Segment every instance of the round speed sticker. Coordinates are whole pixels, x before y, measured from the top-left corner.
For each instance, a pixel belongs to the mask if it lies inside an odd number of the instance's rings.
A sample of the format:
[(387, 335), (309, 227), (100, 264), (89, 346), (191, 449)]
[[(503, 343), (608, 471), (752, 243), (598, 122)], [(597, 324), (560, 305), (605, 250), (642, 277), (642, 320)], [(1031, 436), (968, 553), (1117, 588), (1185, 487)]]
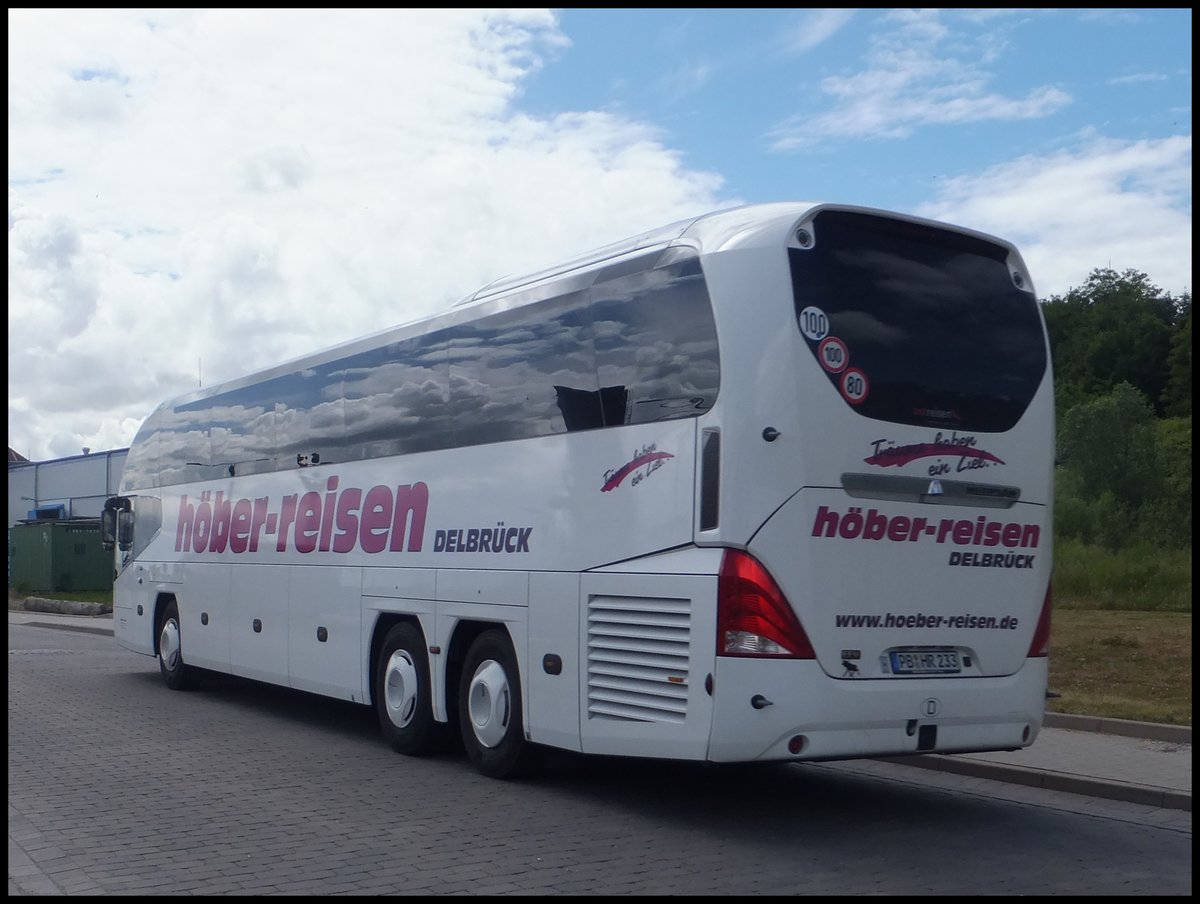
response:
[(847, 367), (849, 358), (848, 350), (844, 342), (835, 336), (828, 336), (818, 345), (817, 356), (822, 366), (830, 373), (839, 373)]
[(823, 310), (814, 306), (808, 306), (801, 311), (799, 317), (799, 325), (804, 336), (813, 341), (821, 341), (829, 332), (829, 319)]
[(866, 399), (869, 391), (869, 382), (866, 374), (857, 368), (849, 368), (843, 374), (840, 381), (841, 393), (850, 404), (859, 404)]

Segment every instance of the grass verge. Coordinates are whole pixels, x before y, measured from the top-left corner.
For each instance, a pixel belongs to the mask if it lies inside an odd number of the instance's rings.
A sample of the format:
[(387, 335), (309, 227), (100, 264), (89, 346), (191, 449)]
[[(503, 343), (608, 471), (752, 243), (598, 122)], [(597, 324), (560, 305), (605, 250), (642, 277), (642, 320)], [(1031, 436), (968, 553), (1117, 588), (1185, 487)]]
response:
[(1054, 712), (1174, 724), (1192, 724), (1192, 613), (1057, 609), (1053, 612), (1050, 657), (1050, 690), (1060, 695), (1047, 701), (1047, 708)]
[(1053, 580), (1054, 606), (1056, 610), (1070, 609), (1177, 612), (1189, 614), (1192, 610), (1192, 557), (1190, 545), (1183, 549), (1164, 549), (1141, 543), (1119, 551), (1112, 551), (1070, 539), (1055, 538)]

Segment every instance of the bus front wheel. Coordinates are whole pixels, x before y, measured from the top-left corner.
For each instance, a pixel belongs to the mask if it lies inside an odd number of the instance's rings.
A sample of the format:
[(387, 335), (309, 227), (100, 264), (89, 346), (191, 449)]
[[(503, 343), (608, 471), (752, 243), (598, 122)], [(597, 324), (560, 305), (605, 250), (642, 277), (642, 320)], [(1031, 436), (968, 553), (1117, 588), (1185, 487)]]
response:
[(195, 684), (196, 670), (185, 663), (182, 651), (180, 620), (177, 603), (173, 598), (165, 605), (159, 627), (158, 648), (158, 656), (161, 674), (166, 685), (172, 690), (181, 690), (189, 688)]
[(510, 641), (503, 631), (493, 629), (482, 633), (470, 646), (461, 675), (459, 691), (459, 722), (464, 745), (469, 760), (482, 774), (495, 778), (511, 778), (530, 773), (536, 766), (537, 750), (525, 740), (519, 671)]
[(444, 749), (447, 729), (433, 718), (429, 662), (422, 633), (411, 623), (400, 623), (390, 629), (381, 648), (377, 669), (375, 695), (377, 712), (384, 738), (394, 750), (405, 755), (422, 756)]

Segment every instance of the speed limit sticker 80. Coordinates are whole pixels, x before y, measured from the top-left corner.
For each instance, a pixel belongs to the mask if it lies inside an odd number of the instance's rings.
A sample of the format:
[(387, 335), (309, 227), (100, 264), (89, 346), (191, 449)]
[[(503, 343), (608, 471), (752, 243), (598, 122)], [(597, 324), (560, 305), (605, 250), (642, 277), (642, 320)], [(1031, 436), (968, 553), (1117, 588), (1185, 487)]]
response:
[(865, 373), (857, 368), (848, 368), (842, 375), (840, 382), (840, 390), (844, 398), (851, 404), (859, 404), (867, 398), (869, 391), (869, 382)]

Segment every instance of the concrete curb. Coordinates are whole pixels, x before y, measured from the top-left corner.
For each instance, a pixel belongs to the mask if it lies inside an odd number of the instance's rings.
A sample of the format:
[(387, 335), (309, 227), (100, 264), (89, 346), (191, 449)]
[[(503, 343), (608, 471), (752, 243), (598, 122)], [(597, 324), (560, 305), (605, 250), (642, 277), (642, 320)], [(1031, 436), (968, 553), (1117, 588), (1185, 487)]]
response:
[(1082, 731), (1089, 731), (1135, 738), (1156, 740), (1174, 743), (1192, 744), (1192, 727), (1158, 723), (1152, 723), (1101, 717), (1054, 713), (1046, 712), (1043, 724), (1048, 727)]
[(112, 614), (112, 604), (33, 597), (26, 597), (23, 606), (26, 611), (50, 612), (67, 615), (94, 616)]
[(888, 758), (890, 762), (925, 769), (1001, 781), (1049, 790), (1066, 792), (1157, 807), (1192, 812), (1191, 794), (1158, 787), (1114, 782), (1007, 764), (1002, 764), (950, 755), (919, 755), (910, 757)]
[[(992, 762), (974, 757), (942, 754), (922, 754), (905, 757), (887, 758), (891, 762), (931, 770), (993, 780), (1150, 806), (1192, 812), (1191, 793), (1135, 782), (1117, 782), (1007, 763)], [(1109, 718), (1047, 712), (1044, 719), (1044, 727), (1115, 735), (1131, 738), (1190, 745), (1192, 741), (1192, 727)]]
[(26, 626), (49, 628), (59, 630), (65, 630), (80, 633), (88, 633), (112, 637), (115, 633), (111, 627), (58, 623), (50, 621), (29, 621), (21, 623)]

